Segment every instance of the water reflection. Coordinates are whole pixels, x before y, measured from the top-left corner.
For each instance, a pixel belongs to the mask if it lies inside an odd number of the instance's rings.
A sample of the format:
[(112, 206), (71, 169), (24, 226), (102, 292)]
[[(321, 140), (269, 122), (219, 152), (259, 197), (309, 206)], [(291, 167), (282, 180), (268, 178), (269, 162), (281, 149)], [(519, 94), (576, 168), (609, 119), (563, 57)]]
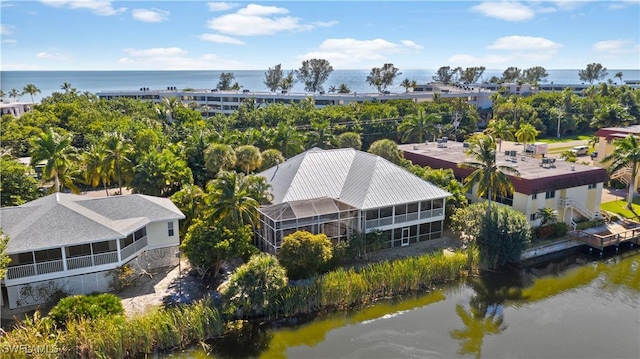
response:
[(507, 326), (504, 322), (504, 308), (507, 300), (514, 301), (522, 299), (522, 291), (525, 277), (521, 271), (507, 269), (502, 272), (485, 272), (481, 276), (469, 279), (466, 284), (474, 290), (470, 298), (468, 310), (458, 303), (455, 309), (456, 313), (464, 325), (464, 329), (457, 329), (450, 331), (450, 336), (459, 342), (460, 349), (458, 351), (459, 355), (474, 354), (476, 358), (481, 358), (482, 347), (485, 336), (490, 335), (497, 335), (506, 330)]
[[(431, 353), (429, 357), (568, 357), (610, 357), (605, 353), (616, 353), (615, 357), (640, 357), (637, 339), (640, 333), (636, 314), (640, 305), (640, 251), (602, 259), (577, 255), (521, 269), (515, 268), (501, 273), (489, 272), (431, 293), (413, 296), (399, 300), (383, 302), (350, 313), (342, 312), (288, 322), (269, 327), (248, 325), (240, 327), (236, 333), (210, 343), (213, 356), (220, 358), (276, 358), (299, 357), (327, 358), (348, 357), (416, 357), (415, 353)], [(562, 347), (552, 344), (562, 337)], [(582, 308), (588, 308), (590, 315), (586, 316)], [(579, 332), (571, 331), (571, 328), (581, 328)], [(188, 357), (202, 356), (190, 353)], [(584, 343), (585, 335), (591, 339)]]

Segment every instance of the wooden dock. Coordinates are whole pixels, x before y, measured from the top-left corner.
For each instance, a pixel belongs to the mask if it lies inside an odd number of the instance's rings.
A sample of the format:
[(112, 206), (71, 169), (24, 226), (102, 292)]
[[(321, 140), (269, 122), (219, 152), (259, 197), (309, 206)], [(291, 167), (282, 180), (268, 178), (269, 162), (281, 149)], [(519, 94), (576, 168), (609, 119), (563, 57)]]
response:
[(604, 248), (612, 246), (619, 246), (620, 243), (627, 242), (631, 242), (631, 246), (640, 244), (640, 223), (628, 220), (624, 220), (619, 222), (608, 223), (603, 226), (576, 231), (576, 239), (581, 242), (593, 248), (599, 249), (601, 256)]

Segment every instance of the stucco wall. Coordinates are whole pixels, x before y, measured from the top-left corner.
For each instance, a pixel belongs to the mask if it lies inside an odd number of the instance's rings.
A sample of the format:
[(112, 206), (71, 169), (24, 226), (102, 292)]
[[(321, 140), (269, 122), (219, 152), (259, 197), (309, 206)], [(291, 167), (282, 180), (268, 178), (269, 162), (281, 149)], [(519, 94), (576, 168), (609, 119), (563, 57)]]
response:
[(147, 225), (147, 230), (148, 246), (152, 248), (160, 246), (179, 245), (178, 220), (173, 221), (174, 229), (174, 235), (171, 237), (168, 236), (168, 231), (167, 222), (159, 222), (151, 223)]

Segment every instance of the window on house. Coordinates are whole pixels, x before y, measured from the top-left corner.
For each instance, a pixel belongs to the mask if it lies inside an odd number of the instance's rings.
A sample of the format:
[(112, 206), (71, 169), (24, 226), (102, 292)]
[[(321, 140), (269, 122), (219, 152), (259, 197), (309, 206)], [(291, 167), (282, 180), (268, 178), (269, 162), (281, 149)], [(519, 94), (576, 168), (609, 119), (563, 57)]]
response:
[(532, 199), (537, 199), (537, 193), (535, 193), (532, 195)]
[(595, 189), (597, 186), (597, 184), (593, 183), (595, 184), (590, 184), (588, 185), (588, 189)]
[(172, 222), (168, 222), (167, 224), (168, 232), (168, 236), (170, 237), (174, 236), (174, 223)]
[(530, 221), (535, 221), (536, 219), (536, 213), (534, 213), (530, 215)]
[(548, 191), (547, 193), (546, 191), (545, 197), (546, 199), (555, 198), (555, 191)]

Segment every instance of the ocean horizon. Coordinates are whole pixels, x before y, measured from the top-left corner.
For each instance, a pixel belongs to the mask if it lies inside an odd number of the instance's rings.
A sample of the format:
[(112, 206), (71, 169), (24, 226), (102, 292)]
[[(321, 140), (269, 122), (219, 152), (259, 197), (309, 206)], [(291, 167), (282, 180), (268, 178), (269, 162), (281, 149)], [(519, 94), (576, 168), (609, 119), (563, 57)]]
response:
[[(257, 92), (269, 90), (263, 83), (266, 70), (172, 70), (168, 71), (148, 70), (101, 70), (97, 71), (0, 71), (0, 87), (7, 97), (12, 88), (21, 91), (26, 84), (33, 84), (42, 91), (34, 96), (34, 101), (38, 102), (56, 92), (61, 92), (62, 83), (68, 83), (79, 92), (97, 93), (101, 91), (134, 90), (144, 87), (154, 90), (160, 90), (172, 86), (182, 89), (209, 89), (216, 88), (221, 72), (233, 72), (235, 80), (244, 89)], [(370, 70), (366, 69), (357, 70), (334, 70), (324, 84), (324, 89), (328, 90), (330, 86), (338, 86), (343, 83), (348, 85), (352, 91), (361, 93), (374, 92), (376, 90), (365, 82)], [(400, 69), (402, 73), (388, 90), (392, 92), (405, 92), (399, 84), (404, 79), (414, 80), (420, 84), (430, 83), (437, 70), (433, 69), (418, 69), (404, 70)], [(563, 69), (555, 70), (547, 69), (549, 76), (544, 83), (574, 85), (583, 83), (578, 76), (579, 69)], [(606, 82), (610, 79), (615, 82), (619, 82), (620, 78), (613, 78), (618, 71), (623, 73), (622, 80), (640, 80), (640, 69), (610, 69), (606, 78), (601, 81)], [(492, 76), (501, 77), (504, 70), (485, 70), (480, 82), (488, 81)], [(304, 92), (304, 85), (296, 82), (291, 92)], [(27, 94), (20, 96), (21, 101), (31, 101), (31, 96)]]

